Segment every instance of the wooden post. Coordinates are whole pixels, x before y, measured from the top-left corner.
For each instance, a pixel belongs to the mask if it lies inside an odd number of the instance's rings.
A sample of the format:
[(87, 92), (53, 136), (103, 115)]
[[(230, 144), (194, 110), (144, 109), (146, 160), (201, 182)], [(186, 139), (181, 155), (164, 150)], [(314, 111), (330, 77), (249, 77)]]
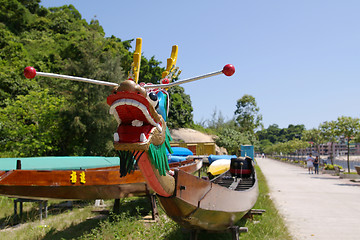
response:
[(152, 210), (152, 220), (158, 221), (159, 217), (159, 214), (157, 209), (156, 200), (155, 194), (149, 194)]
[(43, 203), (41, 200), (39, 203), (39, 209), (40, 221), (42, 221), (42, 215)]
[(191, 230), (190, 235), (190, 240), (197, 240), (198, 238), (198, 234), (199, 230), (195, 229), (193, 230)]
[(21, 168), (21, 160), (17, 160), (16, 167), (17, 170), (20, 170)]
[(113, 208), (113, 212), (116, 214), (119, 214), (120, 212), (120, 199), (115, 199)]

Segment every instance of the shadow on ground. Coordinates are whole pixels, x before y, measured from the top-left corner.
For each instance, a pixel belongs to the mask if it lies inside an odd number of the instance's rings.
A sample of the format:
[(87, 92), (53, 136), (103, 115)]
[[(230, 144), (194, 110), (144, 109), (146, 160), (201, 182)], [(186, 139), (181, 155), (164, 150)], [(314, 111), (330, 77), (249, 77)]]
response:
[[(38, 220), (40, 219), (39, 208), (39, 204), (35, 202), (31, 202), (31, 203), (24, 202), (23, 204), (24, 206), (29, 204), (31, 204), (31, 206), (28, 210), (23, 210), (21, 217), (19, 211), (17, 215), (13, 214), (9, 216), (6, 216), (0, 219), (0, 229), (1, 229), (13, 226), (19, 224), (33, 221)], [(52, 215), (52, 216), (61, 214), (74, 208), (80, 208), (86, 206), (90, 204), (93, 204), (93, 201), (73, 201), (71, 206), (70, 206), (66, 203), (69, 201), (63, 201), (63, 202), (52, 204), (48, 207), (48, 216)], [(43, 211), (43, 218), (45, 215), (45, 211)]]
[(99, 223), (103, 220), (100, 218), (94, 218), (92, 219), (88, 219), (76, 225), (74, 225), (62, 231), (56, 231), (56, 229), (52, 229), (47, 233), (43, 239), (46, 240), (52, 240), (69, 239), (73, 239), (82, 236), (84, 233), (92, 231), (90, 230), (99, 226)]
[[(46, 240), (74, 239), (78, 238), (86, 234), (91, 232), (91, 230), (100, 227), (102, 221), (108, 220), (110, 221), (116, 221), (116, 215), (111, 211), (103, 210), (105, 211), (97, 212), (99, 215), (75, 225), (75, 224), (63, 230), (59, 231), (54, 228), (47, 233), (43, 239)], [(135, 199), (120, 199), (120, 205), (118, 209), (118, 214), (120, 215), (124, 214), (128, 216), (133, 216), (135, 215), (143, 217), (147, 215), (151, 212), (151, 205), (148, 198), (137, 198)]]

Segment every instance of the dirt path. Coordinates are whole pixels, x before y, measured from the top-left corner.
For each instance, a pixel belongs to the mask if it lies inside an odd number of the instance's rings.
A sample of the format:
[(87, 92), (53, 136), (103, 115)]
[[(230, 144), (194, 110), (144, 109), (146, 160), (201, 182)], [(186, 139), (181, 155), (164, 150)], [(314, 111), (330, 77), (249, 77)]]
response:
[(270, 194), (276, 205), (279, 211), (284, 217), (285, 221), (289, 228), (290, 232), (294, 237), (294, 239), (327, 239), (340, 239), (344, 240), (351, 239), (360, 239), (360, 183), (356, 183), (337, 177), (326, 174), (318, 174), (320, 175), (308, 174), (306, 169), (289, 164), (265, 158), (266, 159), (259, 158), (257, 161), (266, 178), (270, 188)]

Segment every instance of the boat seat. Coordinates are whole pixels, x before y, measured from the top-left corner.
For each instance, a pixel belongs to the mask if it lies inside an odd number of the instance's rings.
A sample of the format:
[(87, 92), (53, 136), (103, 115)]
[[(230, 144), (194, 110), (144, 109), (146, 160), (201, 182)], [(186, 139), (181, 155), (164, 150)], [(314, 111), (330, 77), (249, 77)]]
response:
[(230, 170), (232, 176), (236, 177), (245, 178), (249, 178), (251, 177), (253, 172), (252, 159), (249, 157), (240, 157), (231, 159)]

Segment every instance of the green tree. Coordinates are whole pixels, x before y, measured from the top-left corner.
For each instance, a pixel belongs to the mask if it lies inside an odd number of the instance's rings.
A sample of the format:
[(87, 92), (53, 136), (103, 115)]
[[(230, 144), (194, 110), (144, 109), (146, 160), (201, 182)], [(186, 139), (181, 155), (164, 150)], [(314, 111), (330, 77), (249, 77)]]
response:
[(310, 144), (307, 142), (295, 138), (295, 139), (285, 142), (281, 142), (271, 145), (267, 146), (264, 150), (265, 153), (268, 154), (275, 154), (273, 153), (280, 154), (285, 154), (285, 155), (294, 153), (299, 150), (307, 148)]
[(295, 125), (291, 124), (287, 126), (289, 127), (285, 129), (285, 136), (288, 141), (297, 138), (297, 139), (301, 139), (303, 131), (305, 130), (305, 126), (303, 124), (297, 125)]
[(351, 140), (359, 135), (360, 131), (360, 120), (359, 118), (355, 118), (343, 116), (337, 118), (336, 126), (336, 130), (335, 131), (337, 134), (337, 136), (344, 136), (345, 139), (347, 139), (347, 147), (348, 151), (347, 158), (348, 171), (350, 174), (350, 165), (349, 161), (350, 151), (350, 144)]
[(40, 0), (18, 0), (18, 2), (19, 2), (25, 7), (33, 14), (37, 12), (40, 8), (39, 3), (42, 1)]
[(271, 124), (267, 129), (263, 129), (259, 131), (256, 132), (256, 134), (258, 138), (260, 141), (263, 140), (267, 139), (268, 140), (272, 143), (275, 143), (280, 142), (280, 136), (281, 138), (280, 132), (281, 130), (277, 124)]
[[(0, 106), (7, 111), (11, 110), (10, 106), (13, 102), (23, 98), (34, 92), (39, 92), (47, 90), (50, 96), (60, 96), (65, 102), (63, 107), (57, 112), (58, 116), (56, 124), (61, 126), (62, 130), (54, 144), (57, 150), (45, 151), (40, 150), (34, 153), (70, 155), (89, 155), (112, 154), (112, 135), (116, 128), (116, 122), (107, 112), (106, 98), (112, 89), (104, 86), (96, 86), (83, 83), (40, 77), (33, 79), (25, 79), (22, 73), (25, 66), (34, 66), (38, 71), (64, 74), (97, 79), (119, 83), (126, 78), (132, 61), (131, 40), (124, 41), (114, 36), (107, 38), (102, 27), (96, 19), (87, 23), (73, 5), (68, 5), (47, 9), (39, 5), (40, 0), (0, 0)], [(186, 95), (181, 87), (170, 88), (171, 106), (169, 116), (175, 127), (192, 126), (192, 109), (190, 97)], [(140, 81), (158, 83), (164, 69), (160, 66), (161, 62), (152, 57), (149, 59), (141, 57)], [(14, 135), (10, 131), (2, 129), (2, 141)], [(15, 148), (7, 148), (13, 156), (18, 154)], [(5, 137), (5, 133), (10, 135)]]
[(321, 133), (320, 129), (312, 128), (314, 129), (306, 130), (303, 133), (303, 140), (307, 141), (311, 143), (312, 146), (313, 144), (318, 153), (320, 152), (319, 150), (320, 144), (324, 142), (324, 139), (322, 134)]
[(169, 89), (170, 103), (169, 113), (168, 116), (169, 118), (167, 122), (169, 128), (174, 128), (189, 127), (193, 125), (193, 116), (192, 114), (193, 108), (192, 108), (190, 96), (184, 93), (184, 89), (183, 88), (178, 86), (175, 86)]
[(6, 28), (4, 24), (0, 23), (0, 88), (0, 106), (3, 107), (5, 106), (5, 100), (10, 98), (15, 99), (17, 95), (21, 94), (22, 95), (27, 94), (29, 90), (37, 88), (39, 86), (36, 80), (27, 80), (23, 77), (22, 72), (28, 57), (27, 51), (22, 43), (20, 38)]
[(259, 131), (256, 132), (256, 136), (257, 136), (260, 142), (260, 147), (259, 149), (262, 153), (266, 147), (269, 151), (271, 145), (275, 143), (281, 142), (285, 142), (290, 141), (294, 139), (301, 139), (302, 137), (302, 133), (305, 129), (304, 125), (294, 125), (290, 124), (287, 128), (280, 129), (278, 125), (276, 124), (271, 124), (267, 129), (263, 129)]
[(330, 156), (331, 164), (334, 164), (334, 144), (337, 140), (336, 139), (337, 130), (336, 132), (336, 121), (326, 121), (321, 124), (320, 125), (319, 127), (321, 134), (323, 137), (325, 141), (330, 142)]
[(252, 144), (256, 140), (252, 138), (253, 142), (252, 143), (249, 139), (254, 135), (250, 136), (246, 133), (243, 133), (232, 128), (223, 128), (217, 133), (218, 138), (215, 139), (217, 145), (221, 147), (225, 147), (227, 150), (229, 154), (239, 154), (240, 149), (241, 145), (245, 145)]
[(299, 151), (300, 150), (307, 148), (307, 147), (311, 145), (308, 142), (295, 138), (291, 140), (286, 143), (287, 144), (289, 145), (290, 153), (294, 153)]
[(16, 0), (0, 0), (0, 22), (5, 24), (9, 30), (15, 33), (18, 33), (22, 31), (26, 28), (28, 23), (32, 20), (33, 17), (29, 10), (23, 4)]
[[(108, 107), (106, 103), (106, 98), (112, 90), (108, 87), (77, 82), (68, 81), (64, 83), (59, 83), (59, 91), (66, 95), (69, 101), (75, 103), (60, 113), (64, 121), (64, 128), (62, 147), (64, 154), (87, 155), (106, 155), (111, 154), (112, 150), (113, 133), (116, 129), (116, 124), (114, 118), (108, 114)], [(119, 63), (121, 55), (115, 57), (108, 51), (102, 51), (106, 40), (95, 32), (92, 37), (93, 41), (83, 41), (78, 43), (76, 47), (78, 53), (76, 58), (68, 59), (67, 63), (64, 67), (65, 74), (103, 80), (118, 83), (125, 78)], [(57, 83), (63, 80), (56, 80)], [(71, 94), (67, 94), (70, 90)]]
[(242, 131), (247, 132), (254, 133), (254, 131), (258, 128), (263, 126), (261, 122), (262, 120), (262, 115), (258, 113), (260, 109), (257, 106), (255, 99), (253, 96), (245, 94), (242, 98), (237, 100), (236, 109), (234, 113), (237, 124), (239, 125)]
[(264, 140), (260, 140), (259, 143), (260, 144), (259, 148), (259, 152), (265, 152), (265, 148), (266, 149), (272, 146), (274, 144), (268, 139), (262, 139)]
[(203, 123), (203, 125), (210, 129), (217, 130), (218, 130), (224, 127), (225, 123), (225, 119), (221, 112), (222, 111), (216, 111), (218, 110), (214, 109), (211, 119), (207, 120)]
[(19, 95), (16, 100), (9, 100), (5, 108), (0, 109), (0, 150), (2, 157), (13, 157), (20, 156), (24, 157), (50, 155), (56, 154), (59, 150), (59, 142), (62, 130), (61, 125), (61, 120), (59, 117), (59, 113), (65, 106), (65, 99), (60, 95), (51, 95), (47, 89), (40, 92), (30, 91), (28, 95), (25, 96)]

